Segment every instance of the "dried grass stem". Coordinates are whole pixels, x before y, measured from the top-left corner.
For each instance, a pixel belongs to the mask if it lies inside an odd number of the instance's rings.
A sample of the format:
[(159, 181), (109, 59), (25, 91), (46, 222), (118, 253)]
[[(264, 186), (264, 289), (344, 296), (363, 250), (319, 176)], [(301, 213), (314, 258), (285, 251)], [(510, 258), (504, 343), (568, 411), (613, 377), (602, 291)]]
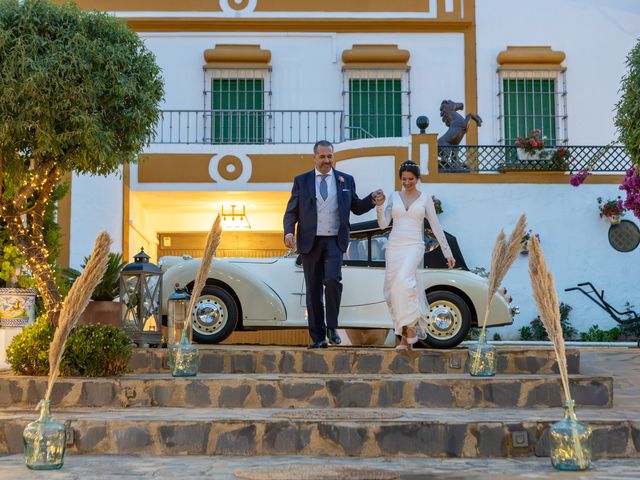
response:
[(59, 375), (59, 370), (67, 339), (87, 305), (94, 290), (102, 278), (107, 268), (111, 239), (104, 230), (96, 238), (93, 251), (85, 267), (80, 275), (75, 281), (63, 303), (54, 337), (50, 345), (49, 354), (49, 372), (48, 385), (44, 400), (50, 400), (52, 389)]

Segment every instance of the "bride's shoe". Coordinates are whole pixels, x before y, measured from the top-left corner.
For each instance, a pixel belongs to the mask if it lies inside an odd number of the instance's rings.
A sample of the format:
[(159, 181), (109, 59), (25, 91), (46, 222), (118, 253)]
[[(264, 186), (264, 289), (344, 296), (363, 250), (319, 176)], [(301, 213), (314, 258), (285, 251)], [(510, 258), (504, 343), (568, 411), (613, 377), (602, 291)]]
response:
[(409, 345), (412, 345), (418, 342), (418, 338), (416, 334), (415, 329), (412, 327), (406, 327), (406, 336), (407, 334), (406, 340)]
[(407, 344), (406, 330), (407, 329), (403, 328), (402, 332), (403, 334), (400, 343), (395, 347), (397, 352), (398, 351), (406, 351), (411, 350), (411, 345)]
[[(412, 351), (413, 349), (412, 345), (410, 345), (406, 343), (401, 343), (397, 345), (396, 345), (395, 349), (400, 352), (401, 351)], [(406, 340), (403, 336), (403, 341), (407, 341)]]

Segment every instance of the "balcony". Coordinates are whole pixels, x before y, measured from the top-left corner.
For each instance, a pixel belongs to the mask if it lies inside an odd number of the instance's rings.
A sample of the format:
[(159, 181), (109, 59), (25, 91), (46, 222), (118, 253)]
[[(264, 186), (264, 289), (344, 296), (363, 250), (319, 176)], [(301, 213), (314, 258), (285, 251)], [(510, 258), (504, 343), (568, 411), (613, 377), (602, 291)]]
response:
[(335, 144), (344, 141), (343, 111), (339, 110), (163, 110), (152, 144), (213, 144), (218, 145), (241, 144), (245, 145), (266, 144), (313, 144), (319, 140), (328, 140)]
[[(397, 137), (400, 130), (386, 127), (409, 118), (403, 115), (373, 115), (365, 122), (361, 119), (352, 119), (341, 110), (163, 110), (152, 144), (256, 145), (294, 144), (312, 144), (320, 140), (328, 140), (335, 144), (350, 140), (372, 138), (376, 136)], [(596, 173), (622, 173), (632, 166), (631, 158), (623, 146), (614, 145), (598, 146), (563, 146), (567, 151), (567, 162), (551, 161), (552, 149), (547, 149), (547, 158), (522, 160), (516, 147), (500, 145), (463, 145), (438, 148), (438, 169), (440, 173), (486, 173), (570, 171), (574, 172), (584, 168)], [(353, 124), (371, 127), (377, 136), (361, 126), (349, 125)]]
[(566, 151), (563, 159), (553, 158), (553, 149), (548, 149), (545, 158), (529, 159), (521, 159), (517, 148), (513, 146), (491, 145), (466, 145), (468, 146), (438, 147), (438, 167), (439, 173), (495, 173), (518, 172), (564, 172), (568, 171), (575, 172), (583, 169), (587, 169), (594, 173), (619, 173), (624, 172), (632, 166), (631, 157), (623, 146), (561, 146)]

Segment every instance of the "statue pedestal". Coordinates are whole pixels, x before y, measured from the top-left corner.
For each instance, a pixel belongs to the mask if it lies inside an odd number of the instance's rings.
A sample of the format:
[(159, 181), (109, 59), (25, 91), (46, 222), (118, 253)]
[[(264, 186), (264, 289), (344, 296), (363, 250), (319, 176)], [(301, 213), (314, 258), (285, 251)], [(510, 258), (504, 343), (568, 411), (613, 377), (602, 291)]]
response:
[(23, 327), (2, 327), (0, 330), (0, 370), (10, 369), (7, 363), (6, 355), (6, 351), (11, 342), (15, 336), (22, 332)]

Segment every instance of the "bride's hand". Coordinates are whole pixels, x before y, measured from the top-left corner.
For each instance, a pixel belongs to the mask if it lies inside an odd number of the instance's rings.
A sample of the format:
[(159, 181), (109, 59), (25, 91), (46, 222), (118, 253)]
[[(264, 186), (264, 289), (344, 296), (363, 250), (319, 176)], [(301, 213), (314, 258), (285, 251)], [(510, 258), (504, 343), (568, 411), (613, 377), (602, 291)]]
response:
[(455, 258), (451, 257), (450, 256), (447, 260), (448, 268), (450, 269), (454, 268), (456, 263)]

